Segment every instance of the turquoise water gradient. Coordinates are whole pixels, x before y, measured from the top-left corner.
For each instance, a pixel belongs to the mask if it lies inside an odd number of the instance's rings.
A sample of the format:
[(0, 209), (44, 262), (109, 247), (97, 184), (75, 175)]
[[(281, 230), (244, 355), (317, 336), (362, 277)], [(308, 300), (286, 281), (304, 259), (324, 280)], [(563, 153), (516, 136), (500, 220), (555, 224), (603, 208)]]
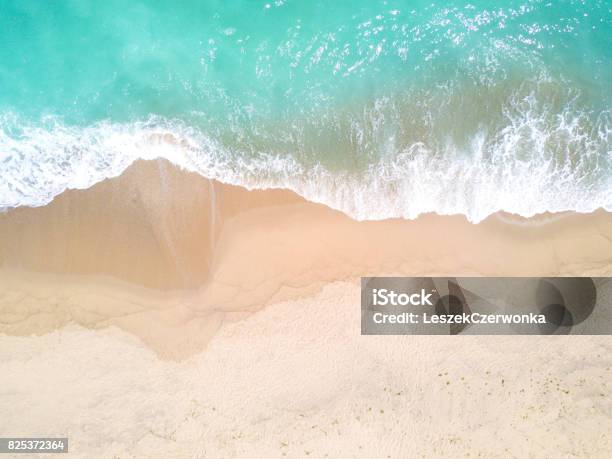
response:
[(153, 114), (181, 117), (216, 115), (233, 122), (235, 116), (275, 117), (320, 107), (343, 105), (355, 96), (364, 102), (415, 85), (442, 84), (455, 77), (479, 82), (484, 78), (529, 77), (543, 69), (590, 92), (591, 97), (609, 106), (612, 53), (612, 22), (609, 2), (443, 1), (289, 1), (285, 2), (189, 0), (183, 1), (70, 1), (6, 0), (0, 3), (0, 106), (35, 118), (43, 114), (62, 115), (69, 122), (86, 123), (105, 118), (122, 121)]
[[(0, 151), (8, 181), (0, 191), (5, 206), (37, 202), (37, 193), (46, 197), (73, 185), (69, 165), (66, 173), (48, 172), (53, 156), (68, 164), (83, 158), (83, 150), (93, 150), (87, 163), (115, 163), (121, 151), (101, 148), (100, 134), (78, 132), (104, 124), (134, 134), (133, 123), (144, 123), (149, 130), (171, 131), (179, 139), (191, 134), (191, 164), (200, 164), (205, 154), (207, 168), (240, 183), (240, 167), (249, 172), (244, 178), (250, 186), (287, 186), (359, 217), (412, 216), (424, 211), (481, 215), (502, 208), (528, 214), (541, 211), (536, 198), (543, 183), (552, 190), (544, 209), (579, 208), (589, 199), (597, 206), (611, 205), (609, 144), (612, 68), (612, 9), (607, 1), (386, 1), (364, 0), (342, 1), (218, 1), (214, 0), (86, 1), (3, 0), (0, 4)], [(371, 179), (373, 173), (383, 181), (363, 184), (374, 200), (396, 200), (384, 215), (371, 215), (362, 202), (347, 202), (359, 182)], [(319, 171), (341, 189), (342, 197), (314, 196), (303, 183), (319, 180)], [(438, 182), (439, 197), (413, 209), (416, 191)], [(261, 166), (263, 157), (286, 161), (291, 172), (273, 174)], [(420, 183), (411, 173), (436, 166), (445, 173)], [(479, 174), (486, 174), (504, 194), (491, 196), (492, 181), (479, 188)], [(511, 185), (519, 180), (527, 196), (512, 196)], [(53, 154), (47, 153), (41, 136), (52, 136)], [(219, 151), (203, 150), (203, 139)], [(287, 176), (296, 173), (301, 181), (289, 182)], [(532, 178), (524, 177), (528, 170), (539, 171)], [(50, 174), (64, 177), (55, 184)]]

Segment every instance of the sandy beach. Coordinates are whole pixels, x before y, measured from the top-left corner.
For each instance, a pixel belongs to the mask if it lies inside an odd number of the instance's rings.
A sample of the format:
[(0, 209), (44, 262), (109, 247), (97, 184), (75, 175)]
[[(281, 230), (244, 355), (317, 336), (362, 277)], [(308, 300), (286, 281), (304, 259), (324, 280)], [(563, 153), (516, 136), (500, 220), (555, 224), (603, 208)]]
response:
[(497, 214), (476, 225), (459, 216), (424, 215), (416, 220), (358, 221), (285, 190), (252, 191), (212, 181), (161, 161), (138, 161), (121, 175), (84, 190), (69, 190), (44, 207), (11, 209), (0, 216), (0, 411), (13, 414), (0, 420), (0, 437), (26, 432), (70, 437), (74, 457), (408, 457), (461, 457), (607, 457), (612, 446), (612, 341), (607, 337), (366, 337), (359, 334), (359, 277), (368, 275), (605, 276), (612, 272), (612, 216), (608, 213), (544, 215), (529, 219)]
[(312, 297), (273, 304), (242, 321), (224, 324), (202, 352), (180, 362), (162, 360), (132, 335), (113, 327), (95, 331), (74, 324), (37, 337), (1, 336), (0, 341), (0, 410), (11, 415), (0, 420), (0, 432), (4, 436), (33, 432), (70, 437), (71, 457), (165, 457), (188, 458), (267, 457), (449, 457), (608, 457), (611, 445), (612, 344), (609, 337), (574, 336), (570, 337), (363, 337), (359, 335), (358, 288), (353, 283), (331, 283)]
[(548, 215), (528, 219), (496, 214), (480, 224), (471, 224), (462, 216), (425, 215), (416, 220), (393, 220), (358, 222), (323, 205), (312, 203), (287, 190), (248, 190), (211, 181), (162, 161), (139, 161), (119, 177), (106, 180), (89, 189), (67, 191), (45, 207), (19, 208), (0, 214), (0, 304), (1, 332), (20, 335), (45, 333), (71, 323), (97, 329), (115, 325), (139, 337), (163, 358), (183, 358), (200, 351), (223, 321), (240, 318), (271, 303), (311, 295), (332, 281), (356, 281), (360, 276), (376, 275), (527, 276), (608, 275), (612, 269), (612, 217), (609, 213)]
[(92, 459), (295, 458), (363, 459), (462, 458), (612, 458), (612, 181), (611, 2), (516, 0), (468, 2), (460, 0), (247, 1), (45, 1), (0, 0), (0, 277), (0, 457), (57, 457)]

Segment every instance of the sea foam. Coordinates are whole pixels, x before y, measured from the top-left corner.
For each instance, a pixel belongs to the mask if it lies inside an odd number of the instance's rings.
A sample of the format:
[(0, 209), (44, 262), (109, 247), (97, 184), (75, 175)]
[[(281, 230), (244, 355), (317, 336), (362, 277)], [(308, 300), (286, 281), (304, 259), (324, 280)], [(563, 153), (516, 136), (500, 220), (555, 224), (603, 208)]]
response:
[(499, 210), (529, 218), (540, 213), (569, 211), (590, 212), (600, 208), (612, 210), (612, 175), (609, 170), (612, 153), (609, 147), (610, 115), (602, 112), (594, 124), (584, 113), (568, 109), (553, 117), (543, 117), (535, 107), (535, 99), (530, 95), (508, 107), (505, 113), (506, 124), (494, 132), (488, 132), (485, 128), (473, 135), (467, 145), (460, 147), (448, 142), (433, 146), (424, 141), (379, 157), (360, 170), (331, 170), (322, 164), (306, 165), (291, 154), (271, 154), (264, 151), (246, 152), (225, 145), (184, 122), (152, 116), (145, 120), (128, 123), (100, 122), (85, 128), (66, 125), (50, 117), (35, 125), (30, 125), (7, 113), (0, 121), (0, 208), (45, 205), (66, 189), (85, 189), (102, 180), (120, 175), (135, 160), (163, 158), (187, 170), (196, 172), (207, 178), (252, 189), (287, 188), (314, 202), (323, 203), (358, 220), (377, 220), (391, 218), (413, 219), (424, 213), (463, 214), (472, 222), (478, 222)]

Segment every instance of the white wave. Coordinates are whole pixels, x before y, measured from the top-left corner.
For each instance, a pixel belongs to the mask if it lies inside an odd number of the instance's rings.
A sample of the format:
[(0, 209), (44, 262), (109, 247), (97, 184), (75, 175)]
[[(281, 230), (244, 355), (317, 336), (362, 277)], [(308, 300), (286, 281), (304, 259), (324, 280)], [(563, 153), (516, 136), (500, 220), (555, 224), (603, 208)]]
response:
[(51, 118), (36, 126), (24, 124), (12, 114), (0, 118), (0, 208), (45, 205), (66, 189), (87, 188), (104, 179), (117, 176), (138, 159), (164, 158), (188, 170), (198, 172), (205, 177), (249, 188), (285, 188), (293, 190), (309, 200), (325, 204), (359, 220), (374, 220), (390, 218), (415, 218), (423, 213), (462, 214), (475, 223), (500, 210), (526, 217), (541, 213), (567, 211), (590, 212), (600, 208), (612, 210), (612, 175), (609, 168), (612, 158), (608, 142), (610, 126), (608, 113), (601, 115), (595, 124), (585, 115), (569, 109), (553, 117), (545, 117), (532, 94), (510, 104), (504, 113), (507, 123), (493, 133), (483, 129), (473, 136), (469, 147), (459, 148), (451, 144), (433, 148), (425, 142), (417, 142), (400, 152), (385, 156), (362, 171), (333, 173), (321, 165), (306, 167), (290, 154), (275, 155), (232, 150), (184, 123), (153, 117), (144, 121), (123, 124), (104, 122), (85, 128), (67, 126)]

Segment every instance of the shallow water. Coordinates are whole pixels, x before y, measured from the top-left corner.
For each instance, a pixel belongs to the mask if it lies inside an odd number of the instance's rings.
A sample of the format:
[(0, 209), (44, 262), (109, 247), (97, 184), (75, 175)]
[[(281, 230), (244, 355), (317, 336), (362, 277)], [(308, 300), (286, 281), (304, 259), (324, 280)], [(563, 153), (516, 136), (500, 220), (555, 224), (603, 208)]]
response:
[(526, 216), (547, 211), (575, 210), (583, 212), (612, 207), (611, 91), (612, 11), (607, 2), (475, 1), (243, 1), (233, 2), (207, 1), (75, 2), (5, 1), (0, 6), (0, 207), (44, 204), (66, 188), (85, 188), (106, 177), (117, 175), (136, 159), (162, 157), (209, 177), (252, 188), (287, 187), (314, 201), (323, 202), (358, 219), (413, 218), (424, 212), (463, 213), (473, 222), (499, 210)]

